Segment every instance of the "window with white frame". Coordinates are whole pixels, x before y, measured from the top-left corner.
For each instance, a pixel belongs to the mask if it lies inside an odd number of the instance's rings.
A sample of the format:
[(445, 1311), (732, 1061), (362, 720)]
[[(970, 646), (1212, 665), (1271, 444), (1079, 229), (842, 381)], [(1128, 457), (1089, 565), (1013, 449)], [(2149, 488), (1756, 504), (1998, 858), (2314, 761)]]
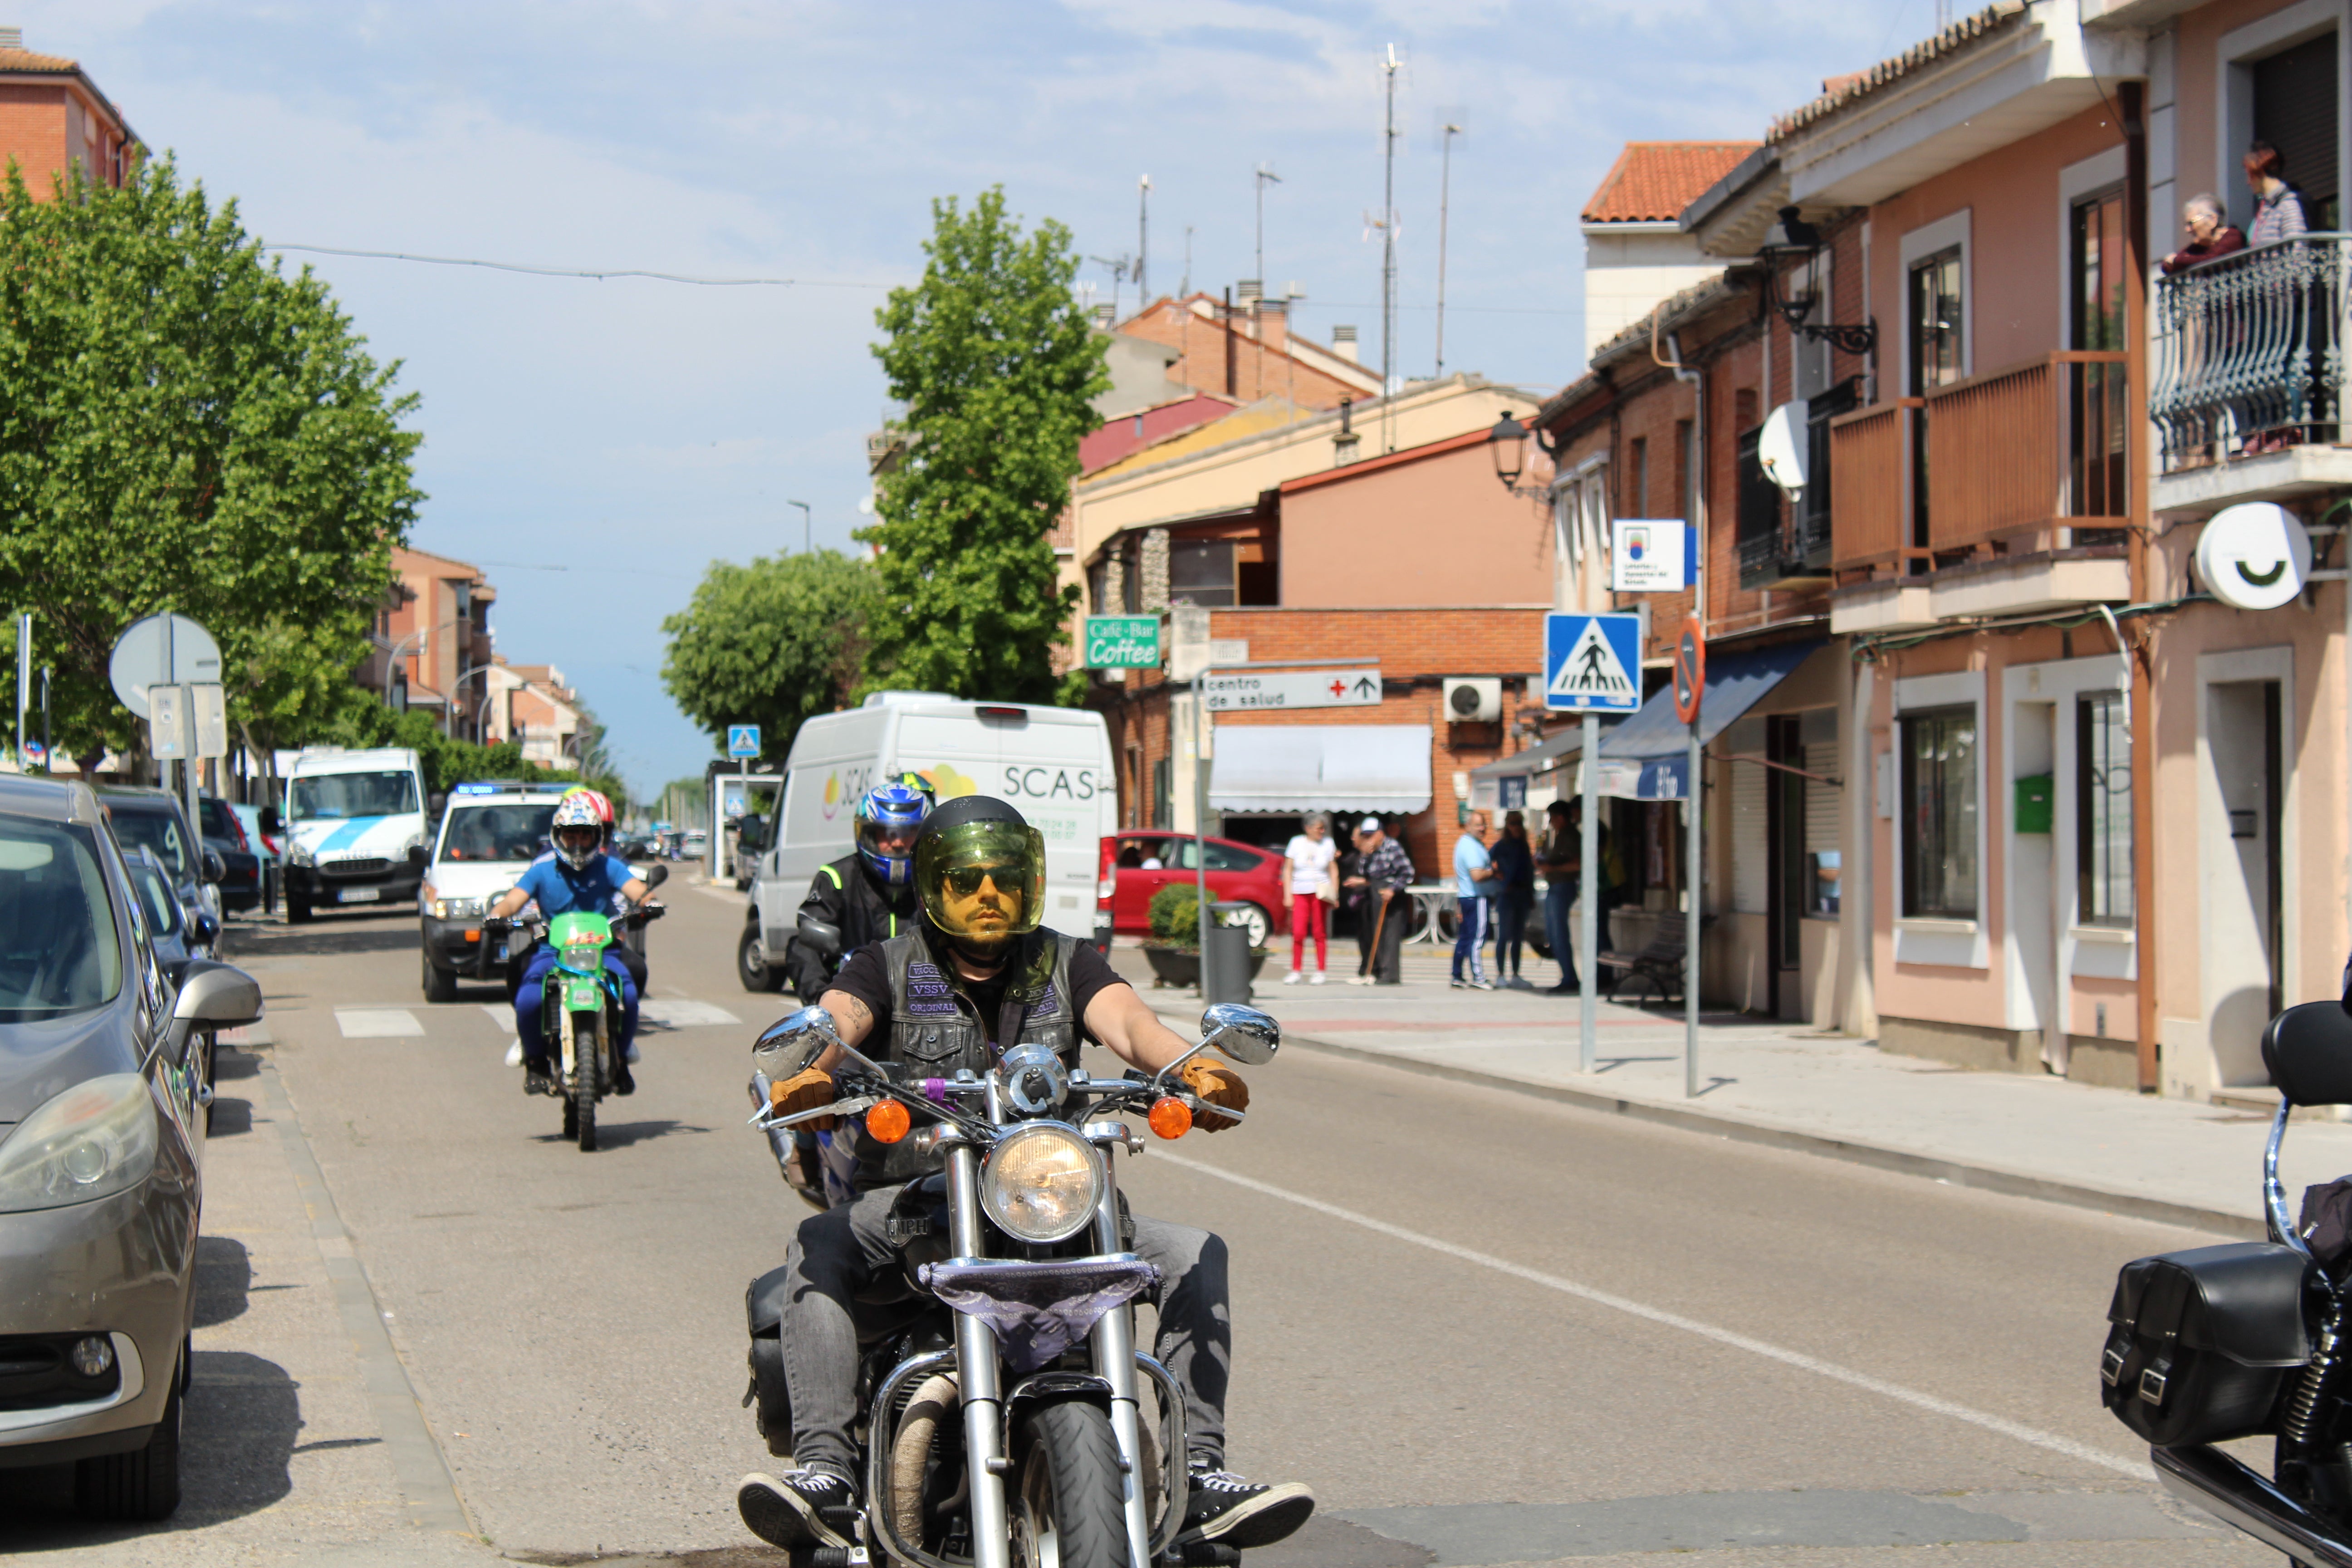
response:
[(2129, 927), (2134, 910), (2131, 751), (2126, 695), (2117, 690), (2081, 695), (2076, 706), (2077, 924)]
[(1901, 720), (1901, 799), (1903, 804), (1902, 909), (1906, 917), (1975, 920), (1979, 910), (1978, 720), (1973, 704), (1907, 712)]

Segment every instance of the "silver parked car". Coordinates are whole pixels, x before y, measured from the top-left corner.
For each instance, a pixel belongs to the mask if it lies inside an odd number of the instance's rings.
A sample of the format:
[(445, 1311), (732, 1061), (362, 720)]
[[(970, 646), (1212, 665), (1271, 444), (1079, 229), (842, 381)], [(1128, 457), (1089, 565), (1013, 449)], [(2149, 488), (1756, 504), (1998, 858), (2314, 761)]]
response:
[(207, 1068), (213, 1033), (260, 1016), (259, 986), (238, 969), (191, 960), (174, 990), (153, 952), (147, 917), (96, 797), (86, 785), (0, 774), (0, 1468), (73, 1463), (78, 1508), (97, 1520), (160, 1520), (177, 1505), (180, 1396), (188, 1384)]

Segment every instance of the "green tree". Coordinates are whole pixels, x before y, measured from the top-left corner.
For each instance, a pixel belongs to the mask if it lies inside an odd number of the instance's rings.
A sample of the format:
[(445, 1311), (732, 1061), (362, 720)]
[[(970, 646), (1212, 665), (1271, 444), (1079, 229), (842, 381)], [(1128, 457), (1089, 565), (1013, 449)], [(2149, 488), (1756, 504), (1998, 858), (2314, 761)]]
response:
[(877, 480), (877, 523), (856, 536), (880, 546), (881, 605), (866, 667), (869, 682), (1011, 701), (1053, 702), (1070, 686), (1052, 667), (1078, 591), (1061, 584), (1047, 531), (1067, 506), (1081, 438), (1099, 423), (1088, 400), (1108, 386), (1104, 340), (1084, 319), (1072, 290), (1078, 263), (1067, 229), (1049, 218), (1025, 236), (993, 187), (964, 213), (953, 198), (937, 202), (923, 280), (893, 292), (877, 315), (887, 339), (876, 346), (892, 396), (906, 404), (907, 459)]
[(833, 550), (758, 559), (746, 565), (717, 562), (708, 569), (687, 608), (663, 622), (669, 644), (662, 672), (665, 687), (683, 712), (720, 745), (730, 723), (760, 724), (765, 758), (782, 760), (802, 721), (843, 706), (856, 688), (877, 595), (876, 574), (870, 565)]
[(392, 392), (398, 366), (376, 364), (349, 320), (307, 268), (289, 278), (242, 228), (233, 201), (215, 207), (165, 159), (141, 168), (120, 190), (71, 175), (38, 202), (13, 165), (0, 192), (0, 606), (34, 611), (37, 654), (57, 668), (53, 702), (59, 749), (90, 765), (106, 747), (131, 751), (138, 739), (106, 680), (110, 646), (129, 621), (166, 607), (198, 618), (220, 641), (232, 720), (257, 742), (293, 743), (330, 721), (390, 580), (389, 547), (404, 541), (422, 497), (410, 470), (419, 436), (400, 427), (416, 400)]

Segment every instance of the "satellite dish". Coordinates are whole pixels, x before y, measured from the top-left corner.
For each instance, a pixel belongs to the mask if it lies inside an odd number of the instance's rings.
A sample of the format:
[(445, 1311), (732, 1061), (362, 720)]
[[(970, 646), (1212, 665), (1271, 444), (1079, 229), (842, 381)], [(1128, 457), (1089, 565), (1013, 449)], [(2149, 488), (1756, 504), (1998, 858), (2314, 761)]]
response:
[(1808, 403), (1802, 399), (1788, 402), (1772, 410), (1766, 419), (1759, 439), (1758, 456), (1763, 471), (1780, 488), (1793, 494), (1804, 489), (1807, 480), (1808, 438)]

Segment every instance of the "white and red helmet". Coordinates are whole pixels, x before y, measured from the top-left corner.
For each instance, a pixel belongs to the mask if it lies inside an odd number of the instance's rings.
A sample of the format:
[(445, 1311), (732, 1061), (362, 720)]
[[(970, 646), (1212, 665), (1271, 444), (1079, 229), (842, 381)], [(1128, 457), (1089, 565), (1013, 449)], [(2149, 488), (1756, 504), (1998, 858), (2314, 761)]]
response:
[(596, 791), (580, 790), (563, 796), (557, 805), (550, 826), (550, 837), (556, 854), (574, 869), (584, 869), (603, 853), (604, 829), (610, 819), (610, 805)]

